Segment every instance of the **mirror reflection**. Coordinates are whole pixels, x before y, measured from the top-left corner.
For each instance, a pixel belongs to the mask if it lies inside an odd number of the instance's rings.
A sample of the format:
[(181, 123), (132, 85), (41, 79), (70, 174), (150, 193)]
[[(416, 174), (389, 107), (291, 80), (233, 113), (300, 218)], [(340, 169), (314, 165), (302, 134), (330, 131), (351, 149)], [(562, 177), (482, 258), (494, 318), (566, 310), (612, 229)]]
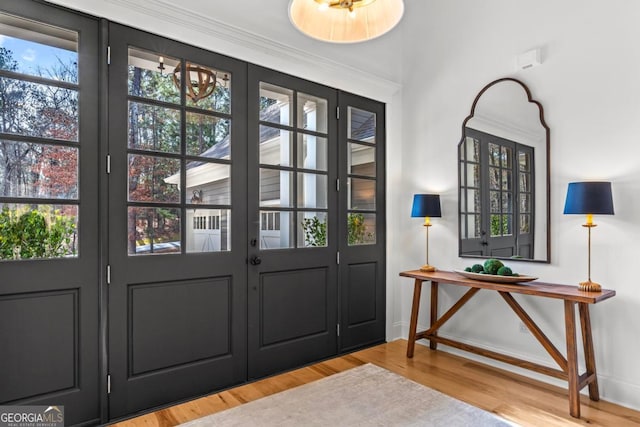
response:
[(490, 83), (481, 90), (474, 100), (470, 114), (463, 122), (463, 133), (458, 152), (459, 162), (459, 255), (466, 257), (495, 258), (549, 262), (549, 129), (544, 120), (542, 105), (531, 98), (531, 93), (524, 83), (512, 78), (503, 78)]

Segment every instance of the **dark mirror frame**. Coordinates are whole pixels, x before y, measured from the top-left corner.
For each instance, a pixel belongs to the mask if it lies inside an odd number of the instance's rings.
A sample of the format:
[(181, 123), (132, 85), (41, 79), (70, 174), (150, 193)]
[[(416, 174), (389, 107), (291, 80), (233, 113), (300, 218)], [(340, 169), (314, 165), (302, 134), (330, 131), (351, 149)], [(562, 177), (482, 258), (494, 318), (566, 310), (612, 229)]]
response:
[[(514, 78), (505, 77), (491, 82), (482, 88), (473, 101), (469, 115), (464, 120), (462, 124), (462, 136), (457, 148), (458, 164), (458, 223), (459, 257), (468, 258), (486, 259), (491, 258), (505, 259), (511, 261), (522, 261), (542, 263), (550, 263), (551, 257), (551, 225), (550, 216), (551, 208), (550, 203), (551, 199), (550, 194), (550, 130), (545, 121), (544, 116), (544, 110), (542, 104), (532, 98), (531, 92), (527, 86), (521, 81)], [(460, 157), (461, 148), (465, 141), (467, 124), (475, 115), (477, 105), (484, 93), (494, 86), (504, 82), (513, 82), (519, 85), (526, 94), (528, 102), (536, 105), (539, 111), (539, 120), (546, 133), (546, 165), (545, 169), (546, 177), (546, 222), (547, 226), (546, 239), (546, 259), (521, 258), (517, 257), (498, 257), (463, 254), (462, 247), (462, 212), (462, 183), (460, 182), (462, 174), (462, 161)]]

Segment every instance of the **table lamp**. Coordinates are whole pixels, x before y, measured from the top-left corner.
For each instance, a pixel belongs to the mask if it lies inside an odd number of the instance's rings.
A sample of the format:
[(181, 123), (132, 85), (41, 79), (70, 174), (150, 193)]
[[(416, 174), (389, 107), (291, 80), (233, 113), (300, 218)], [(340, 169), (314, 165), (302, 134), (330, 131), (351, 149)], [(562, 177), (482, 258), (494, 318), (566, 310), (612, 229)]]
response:
[(421, 267), (419, 271), (428, 272), (432, 272), (437, 269), (429, 264), (429, 228), (432, 225), (430, 221), (430, 217), (441, 217), (441, 208), (439, 195), (433, 194), (416, 194), (414, 196), (411, 217), (424, 217), (425, 219), (423, 226), (426, 227), (426, 264)]
[(598, 214), (613, 215), (614, 211), (612, 197), (611, 186), (611, 182), (575, 182), (569, 183), (564, 211), (564, 214), (586, 214), (586, 223), (582, 226), (588, 228), (588, 280), (579, 284), (579, 290), (597, 292), (601, 291), (601, 285), (591, 280), (591, 229), (597, 225), (593, 223), (593, 215)]

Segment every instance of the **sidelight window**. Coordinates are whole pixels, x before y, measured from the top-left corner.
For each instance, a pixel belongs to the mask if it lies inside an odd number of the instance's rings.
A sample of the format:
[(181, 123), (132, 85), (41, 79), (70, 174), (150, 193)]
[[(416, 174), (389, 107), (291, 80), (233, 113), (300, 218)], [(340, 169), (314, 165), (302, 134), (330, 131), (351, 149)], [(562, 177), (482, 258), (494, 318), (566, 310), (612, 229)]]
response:
[(347, 124), (348, 148), (347, 147), (348, 204), (347, 225), (349, 245), (364, 245), (376, 243), (376, 185), (377, 181), (376, 172), (376, 113), (348, 106)]

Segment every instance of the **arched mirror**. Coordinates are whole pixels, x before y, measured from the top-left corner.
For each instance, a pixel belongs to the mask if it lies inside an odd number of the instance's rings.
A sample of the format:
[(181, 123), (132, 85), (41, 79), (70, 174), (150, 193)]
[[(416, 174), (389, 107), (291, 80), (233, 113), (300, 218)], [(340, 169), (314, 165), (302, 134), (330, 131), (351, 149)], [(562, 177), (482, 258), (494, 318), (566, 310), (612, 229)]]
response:
[(544, 120), (542, 104), (532, 99), (530, 91), (523, 82), (511, 78), (503, 78), (487, 84), (477, 95), (472, 105), (470, 114), (464, 121), (462, 127), (463, 132), (458, 151), (459, 161), (459, 255), (463, 257), (494, 258), (546, 262), (550, 261), (549, 149), (550, 131)]

